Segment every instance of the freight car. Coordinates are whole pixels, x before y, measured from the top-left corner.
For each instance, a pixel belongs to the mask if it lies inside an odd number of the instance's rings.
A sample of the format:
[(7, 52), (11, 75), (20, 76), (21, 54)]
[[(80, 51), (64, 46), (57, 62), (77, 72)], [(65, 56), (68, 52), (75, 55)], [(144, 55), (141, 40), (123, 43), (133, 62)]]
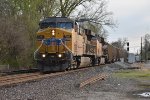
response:
[(104, 48), (104, 52), (105, 58), (106, 63), (112, 63), (117, 61), (121, 61), (119, 60), (124, 59), (124, 61), (127, 61), (127, 55), (128, 55), (126, 50), (116, 47), (108, 43), (105, 43), (104, 47), (102, 48)]
[(45, 72), (46, 71), (63, 71), (67, 69), (71, 69), (88, 66), (93, 66), (96, 64), (105, 63), (103, 53), (103, 44), (99, 36), (92, 32), (91, 30), (82, 28), (82, 26), (77, 22), (65, 17), (48, 17), (40, 22), (39, 24), (40, 28), (38, 32), (36, 33), (37, 37), (37, 43), (36, 43), (38, 48), (34, 53), (34, 57), (40, 70)]

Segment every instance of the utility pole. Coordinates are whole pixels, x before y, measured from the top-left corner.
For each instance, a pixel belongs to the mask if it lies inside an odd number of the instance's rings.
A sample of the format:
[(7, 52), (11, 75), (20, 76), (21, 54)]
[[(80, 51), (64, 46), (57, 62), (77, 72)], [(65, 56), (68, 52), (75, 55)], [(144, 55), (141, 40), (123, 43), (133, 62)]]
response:
[(147, 60), (147, 40), (145, 36), (145, 63)]
[(141, 38), (141, 63), (142, 61), (142, 36)]

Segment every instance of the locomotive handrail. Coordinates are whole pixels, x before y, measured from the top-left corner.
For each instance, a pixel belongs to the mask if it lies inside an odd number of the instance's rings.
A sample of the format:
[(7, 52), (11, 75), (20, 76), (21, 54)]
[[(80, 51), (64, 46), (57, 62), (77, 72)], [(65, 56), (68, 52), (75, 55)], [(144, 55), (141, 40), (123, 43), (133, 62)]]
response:
[[(71, 53), (73, 54), (73, 52), (63, 43), (64, 39), (57, 39), (53, 40), (49, 39), (43, 39), (40, 45), (36, 50), (34, 53), (34, 59), (37, 60), (38, 60), (36, 57), (36, 55), (39, 50), (42, 46), (43, 44), (48, 45), (50, 45), (50, 42), (52, 42), (56, 41), (58, 46), (59, 44), (60, 46), (60, 43)], [(48, 41), (45, 40), (50, 40)]]
[(34, 59), (37, 60), (39, 59), (36, 59), (36, 55), (39, 50), (42, 46), (44, 42), (44, 39), (43, 39), (40, 45), (36, 50), (34, 53)]
[(58, 46), (59, 45), (62, 44), (69, 52), (73, 54), (73, 52), (63, 43), (65, 40), (65, 38), (59, 39), (53, 38), (49, 38), (51, 39), (44, 40), (44, 44), (49, 45), (52, 43), (50, 42), (56, 42)]
[(71, 53), (73, 54), (73, 52), (64, 44), (62, 40), (61, 39), (61, 44)]

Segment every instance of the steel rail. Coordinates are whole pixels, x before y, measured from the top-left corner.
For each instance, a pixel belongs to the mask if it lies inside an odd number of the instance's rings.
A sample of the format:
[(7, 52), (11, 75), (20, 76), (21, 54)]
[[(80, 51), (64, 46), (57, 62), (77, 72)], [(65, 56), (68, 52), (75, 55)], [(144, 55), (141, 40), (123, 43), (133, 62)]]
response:
[(33, 81), (46, 78), (49, 77), (57, 76), (62, 75), (63, 75), (75, 72), (86, 70), (91, 67), (87, 67), (83, 68), (74, 70), (64, 71), (66, 72), (60, 72), (47, 74), (33, 73), (19, 74), (15, 75), (3, 76), (0, 77), (0, 87), (5, 86), (15, 85), (16, 84), (26, 82)]

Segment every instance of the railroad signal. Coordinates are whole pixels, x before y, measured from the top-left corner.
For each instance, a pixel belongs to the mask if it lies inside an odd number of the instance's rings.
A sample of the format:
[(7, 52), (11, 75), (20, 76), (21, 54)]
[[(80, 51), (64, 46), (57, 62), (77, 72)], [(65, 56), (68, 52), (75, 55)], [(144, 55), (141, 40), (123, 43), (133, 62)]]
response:
[(127, 51), (129, 51), (129, 42), (127, 42)]
[(129, 47), (127, 47), (127, 51), (129, 51)]
[(127, 42), (127, 46), (129, 46), (129, 42)]

